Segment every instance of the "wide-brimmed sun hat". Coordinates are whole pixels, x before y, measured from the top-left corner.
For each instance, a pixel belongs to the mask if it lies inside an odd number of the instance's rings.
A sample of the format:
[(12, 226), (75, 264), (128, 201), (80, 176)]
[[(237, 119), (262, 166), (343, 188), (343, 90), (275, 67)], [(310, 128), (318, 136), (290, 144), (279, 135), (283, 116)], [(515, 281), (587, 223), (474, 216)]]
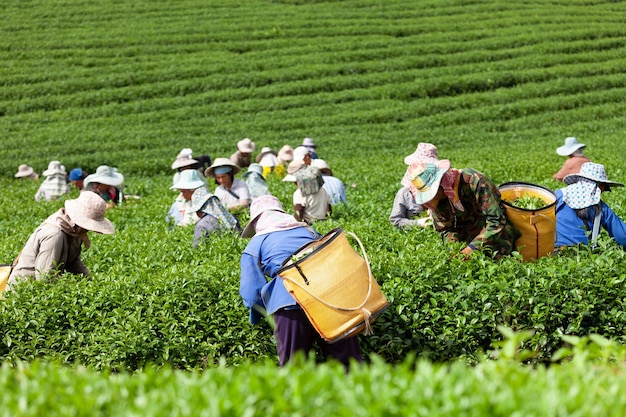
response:
[(439, 159), (438, 155), (438, 151), (435, 145), (428, 143), (419, 143), (416, 149), (413, 153), (409, 155), (404, 158), (404, 162), (406, 165), (410, 165), (416, 162), (433, 163), (437, 163)]
[(303, 170), (307, 168), (306, 163), (302, 160), (294, 160), (290, 162), (287, 168), (287, 175), (281, 180), (284, 182), (296, 182), (296, 178), (295, 174), (298, 172)]
[(256, 157), (256, 162), (260, 162), (263, 157), (267, 154), (271, 154), (275, 156), (277, 156), (277, 152), (272, 149), (269, 147), (263, 147), (260, 152)]
[(15, 178), (21, 178), (28, 177), (34, 174), (35, 173), (33, 168), (25, 164), (20, 164), (22, 165), (19, 165), (17, 173), (15, 174)]
[(293, 152), (294, 152), (293, 148), (289, 145), (285, 145), (279, 150), (278, 154), (278, 158), (283, 161), (287, 162), (291, 162), (293, 159)]
[(417, 204), (423, 204), (432, 200), (437, 194), (442, 177), (450, 168), (450, 160), (441, 160), (434, 163), (414, 162), (408, 167), (406, 176), (418, 192), (414, 194)]
[(84, 180), (84, 184), (86, 185), (94, 183), (98, 183), (107, 185), (115, 187), (118, 187), (122, 185), (124, 181), (124, 176), (118, 172), (116, 168), (105, 165), (102, 165), (97, 168), (95, 173), (87, 176)]
[(307, 148), (303, 146), (299, 146), (294, 149), (293, 154), (292, 162), (297, 161), (302, 161), (307, 156), (305, 155), (309, 155), (309, 152)]
[(311, 163), (311, 166), (318, 168), (321, 172), (332, 176), (332, 171), (326, 162), (322, 159), (313, 159)]
[(105, 218), (106, 204), (104, 200), (97, 194), (91, 191), (82, 191), (77, 199), (66, 200), (64, 204), (65, 208), (65, 212), (75, 224), (87, 230), (105, 234), (114, 234), (115, 228), (112, 222)]
[(586, 147), (586, 145), (578, 142), (576, 137), (567, 137), (564, 142), (564, 145), (557, 148), (556, 151), (557, 154), (563, 156), (569, 156), (575, 152), (579, 149)]
[(316, 148), (316, 146), (313, 140), (313, 139), (307, 137), (303, 139), (302, 146), (310, 148)]
[(190, 212), (196, 212), (202, 208), (210, 198), (214, 196), (206, 187), (198, 187), (193, 193), (191, 199), (191, 205), (189, 209)]
[(192, 150), (189, 148), (185, 148), (180, 151), (175, 160), (172, 164), (172, 169), (176, 169), (196, 164), (199, 162), (192, 157)]
[(255, 147), (255, 143), (250, 140), (252, 139), (246, 138), (243, 139), (237, 143), (237, 147), (240, 152), (245, 153), (250, 153), (254, 151)]
[(64, 166), (58, 161), (51, 161), (49, 164), (48, 168), (42, 173), (43, 176), (62, 175), (66, 175), (66, 171)]
[(285, 213), (285, 212), (280, 201), (277, 197), (268, 194), (260, 196), (253, 200), (250, 207), (250, 219), (251, 219), (242, 232), (241, 237), (246, 238), (254, 236), (255, 232), (255, 224), (262, 213), (272, 210), (277, 211)]
[(602, 183), (610, 187), (622, 187), (625, 185), (617, 182), (609, 181), (604, 165), (591, 162), (586, 162), (581, 167), (579, 173), (575, 174), (569, 174), (562, 179), (565, 184), (573, 184), (578, 182), (582, 179), (585, 179), (593, 181), (597, 183)]
[(247, 177), (253, 174), (257, 174), (263, 176), (263, 166), (257, 163), (251, 163), (246, 172), (242, 176)]
[(223, 174), (228, 172), (232, 172), (234, 176), (242, 169), (228, 158), (220, 157), (216, 158), (212, 165), (205, 170), (205, 176), (210, 177), (215, 177), (216, 174)]
[(207, 184), (201, 179), (200, 175), (197, 170), (191, 169), (181, 171), (175, 178), (175, 181), (169, 189), (186, 190), (194, 190)]

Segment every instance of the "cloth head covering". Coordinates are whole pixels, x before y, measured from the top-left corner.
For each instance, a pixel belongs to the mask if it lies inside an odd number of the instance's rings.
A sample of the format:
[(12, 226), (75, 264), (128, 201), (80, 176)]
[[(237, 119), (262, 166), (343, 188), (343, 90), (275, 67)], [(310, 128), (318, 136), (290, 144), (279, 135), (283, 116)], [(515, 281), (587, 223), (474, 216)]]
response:
[(192, 150), (189, 148), (185, 148), (180, 151), (175, 160), (172, 164), (172, 169), (176, 169), (196, 164), (198, 163), (198, 160), (192, 158)]
[(66, 175), (65, 167), (58, 161), (50, 161), (48, 168), (41, 174), (44, 176), (62, 175)]
[(66, 200), (64, 204), (65, 208), (65, 212), (74, 223), (84, 229), (104, 234), (112, 234), (116, 231), (111, 221), (105, 218), (106, 204), (104, 200), (96, 193), (89, 191), (82, 191), (77, 199), (70, 200)]
[(200, 174), (195, 170), (189, 169), (180, 172), (175, 178), (174, 184), (169, 189), (186, 190), (194, 190), (200, 187), (205, 186), (205, 182), (200, 178)]
[(245, 153), (250, 153), (254, 151), (255, 147), (255, 143), (250, 140), (252, 139), (246, 138), (243, 139), (237, 143), (237, 147), (240, 152)]
[(286, 162), (291, 162), (293, 159), (293, 154), (294, 150), (291, 146), (286, 144), (280, 149), (278, 153), (278, 157), (281, 161)]
[(307, 225), (304, 222), (299, 222), (291, 215), (285, 212), (278, 198), (272, 195), (263, 195), (254, 200), (250, 207), (250, 221), (241, 234), (242, 238), (248, 238), (255, 235), (266, 234), (274, 231), (287, 230)]
[(19, 178), (30, 177), (34, 175), (32, 174), (36, 175), (33, 168), (25, 164), (20, 164), (22, 165), (19, 165), (17, 173), (15, 174), (15, 178)]
[(84, 181), (85, 187), (89, 184), (96, 183), (104, 184), (115, 187), (118, 187), (122, 185), (124, 181), (124, 176), (117, 172), (117, 168), (112, 167), (104, 165), (100, 165), (96, 170), (96, 172), (85, 177)]
[(569, 174), (562, 179), (565, 184), (573, 184), (583, 179), (591, 180), (597, 183), (602, 183), (610, 187), (623, 187), (625, 184), (609, 181), (604, 165), (591, 162), (586, 162), (581, 167), (579, 173), (575, 174)]
[(557, 154), (563, 156), (569, 156), (575, 152), (579, 149), (586, 147), (586, 145), (578, 142), (576, 137), (567, 137), (564, 142), (564, 145), (557, 148), (556, 151)]
[(563, 194), (563, 200), (567, 205), (573, 209), (581, 209), (595, 205), (599, 203), (601, 199), (601, 191), (596, 182), (586, 180), (583, 180), (569, 185), (562, 190)]
[(216, 172), (216, 168), (221, 167), (230, 168), (232, 169), (225, 171), (228, 172), (233, 172), (233, 175), (235, 175), (242, 169), (238, 166), (228, 158), (219, 157), (221, 158), (216, 158), (212, 165), (205, 170), (205, 176), (210, 177), (215, 177), (215, 175), (220, 173), (220, 172)]
[(189, 209), (190, 212), (194, 212), (201, 211), (215, 218), (222, 228), (235, 229), (238, 225), (238, 220), (226, 209), (217, 196), (213, 194), (205, 187), (200, 187), (195, 190), (191, 198), (191, 205)]
[(404, 162), (406, 165), (410, 165), (415, 162), (433, 163), (435, 164), (439, 160), (437, 148), (433, 144), (429, 143), (419, 143), (415, 151), (411, 154), (405, 157)]
[(69, 180), (73, 181), (77, 181), (82, 179), (83, 177), (83, 172), (81, 168), (75, 168), (71, 170), (69, 174)]
[(311, 163), (311, 166), (318, 168), (321, 172), (331, 176), (333, 175), (332, 171), (328, 165), (325, 160), (321, 159), (317, 158), (319, 159), (313, 159)]

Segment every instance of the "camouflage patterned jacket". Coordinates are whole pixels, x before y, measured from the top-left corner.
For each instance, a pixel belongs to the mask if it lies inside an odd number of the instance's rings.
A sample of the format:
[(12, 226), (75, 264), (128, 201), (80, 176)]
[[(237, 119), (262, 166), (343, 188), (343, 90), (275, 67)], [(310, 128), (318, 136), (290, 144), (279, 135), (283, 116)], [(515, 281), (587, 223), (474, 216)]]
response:
[(482, 249), (487, 248), (494, 252), (497, 257), (509, 254), (515, 249), (515, 241), (521, 234), (506, 217), (498, 188), (488, 177), (472, 168), (456, 170), (460, 173), (455, 191), (458, 196), (458, 202), (463, 206), (463, 210), (454, 207), (448, 197), (441, 200), (432, 214), (435, 229), (445, 238), (449, 241), (464, 242), (474, 249)]

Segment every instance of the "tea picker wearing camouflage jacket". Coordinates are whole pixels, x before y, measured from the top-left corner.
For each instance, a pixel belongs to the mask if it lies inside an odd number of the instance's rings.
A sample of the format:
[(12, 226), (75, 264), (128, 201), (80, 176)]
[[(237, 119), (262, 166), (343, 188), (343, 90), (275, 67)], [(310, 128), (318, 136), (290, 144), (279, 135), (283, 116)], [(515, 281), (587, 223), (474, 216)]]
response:
[(430, 210), (435, 229), (446, 239), (453, 242), (464, 242), (468, 245), (460, 252), (466, 257), (475, 250), (489, 250), (497, 257), (509, 254), (515, 249), (515, 241), (521, 234), (506, 217), (501, 201), (500, 193), (495, 184), (483, 174), (471, 168), (461, 169), (450, 168), (450, 160), (427, 160), (414, 162), (407, 170), (403, 182), (412, 185), (417, 202)]

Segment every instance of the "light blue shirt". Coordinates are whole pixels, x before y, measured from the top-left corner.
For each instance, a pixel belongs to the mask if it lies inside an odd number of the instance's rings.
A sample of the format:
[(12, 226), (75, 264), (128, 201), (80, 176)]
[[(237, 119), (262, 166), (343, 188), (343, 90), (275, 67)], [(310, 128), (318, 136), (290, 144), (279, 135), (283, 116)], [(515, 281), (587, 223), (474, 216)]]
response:
[(250, 323), (257, 324), (263, 315), (256, 308), (264, 310), (268, 314), (272, 314), (282, 308), (297, 308), (297, 304), (294, 298), (287, 292), (280, 277), (275, 274), (283, 267), (283, 262), (304, 245), (316, 238), (311, 228), (305, 227), (299, 227), (289, 230), (273, 232), (253, 237), (244, 250), (240, 262), (241, 271), (240, 280), (240, 292), (244, 305), (250, 309)]

